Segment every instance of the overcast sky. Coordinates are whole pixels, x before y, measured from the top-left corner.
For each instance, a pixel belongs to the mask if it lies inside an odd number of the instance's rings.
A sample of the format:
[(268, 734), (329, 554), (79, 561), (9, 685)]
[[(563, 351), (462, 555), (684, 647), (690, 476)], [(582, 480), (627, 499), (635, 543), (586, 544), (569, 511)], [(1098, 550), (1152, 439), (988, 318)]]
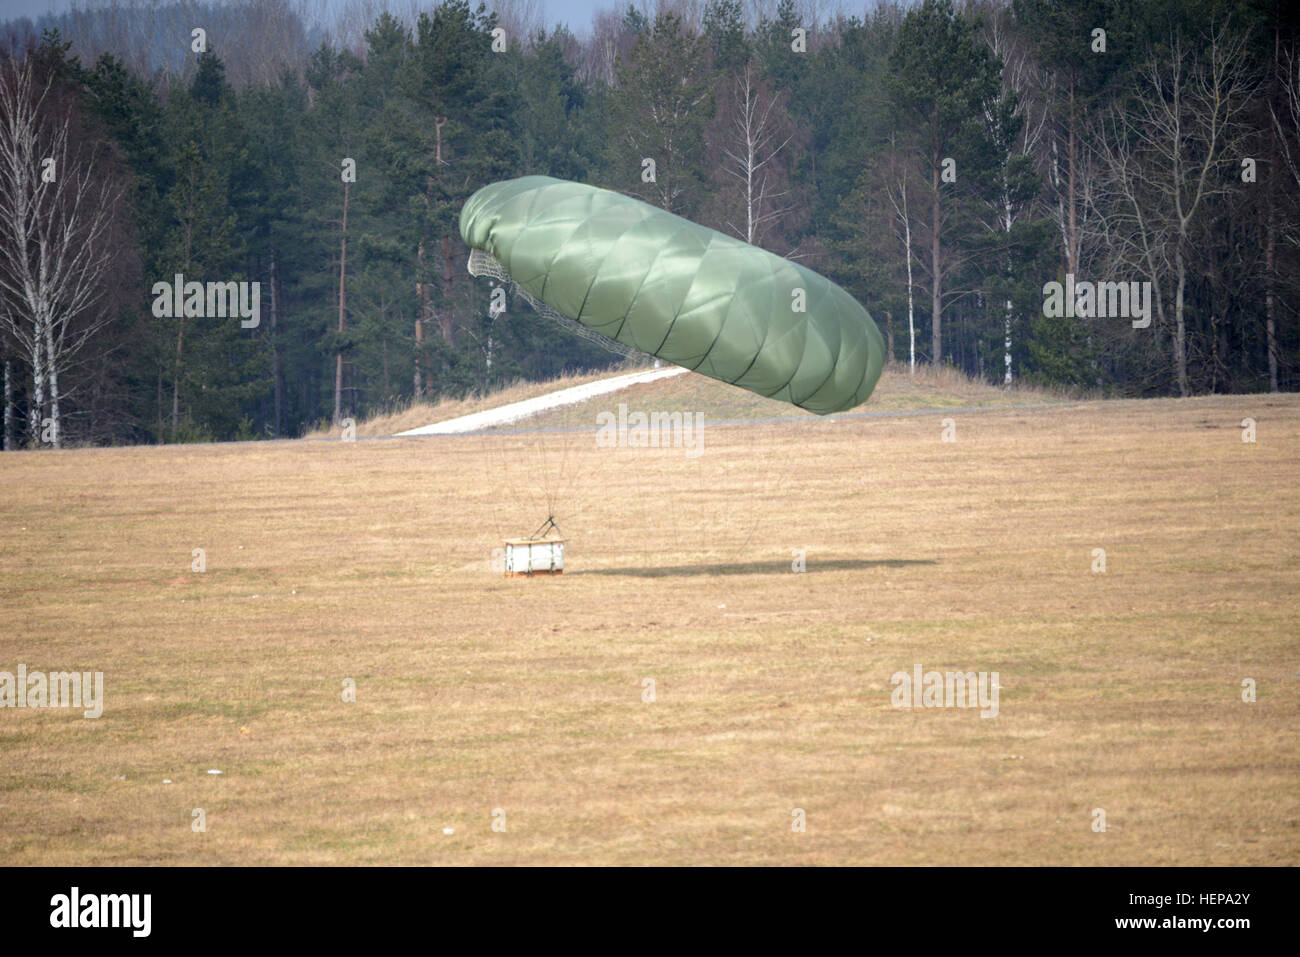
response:
[(69, 3), (65, 0), (0, 0), (0, 19), (12, 19), (25, 16), (34, 20), (43, 13), (58, 12), (67, 9)]

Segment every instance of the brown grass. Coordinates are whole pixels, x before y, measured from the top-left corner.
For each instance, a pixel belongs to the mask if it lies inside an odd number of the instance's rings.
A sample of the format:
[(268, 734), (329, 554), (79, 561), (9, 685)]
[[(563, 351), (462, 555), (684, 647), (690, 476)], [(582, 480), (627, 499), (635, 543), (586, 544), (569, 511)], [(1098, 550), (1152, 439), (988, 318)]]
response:
[[(1295, 747), (1300, 499), (1296, 496), (1300, 397), (1247, 396), (957, 412), (957, 442), (941, 443), (939, 415), (826, 419), (710, 428), (698, 460), (677, 450), (597, 449), (590, 431), (351, 442), (318, 441), (0, 455), (7, 494), (0, 510), (0, 670), (103, 670), (108, 692), (102, 719), (56, 710), (0, 710), (0, 852), (7, 863), (299, 863), (1298, 864), (1300, 856), (1300, 777)], [(894, 710), (889, 676), (913, 667), (1000, 672), (1000, 717), (985, 720), (972, 710)], [(550, 503), (570, 542), (567, 574), (551, 580), (506, 580), (490, 570), (492, 547), (539, 524)], [(1240, 441), (1242, 417), (1258, 419), (1258, 443)], [(792, 549), (807, 549), (807, 574), (790, 572)], [(189, 572), (194, 547), (206, 548), (207, 572)], [(807, 811), (808, 833), (791, 833), (792, 809)], [(1106, 549), (1107, 573), (1091, 573), (1092, 548)], [(1092, 809), (1105, 808), (1111, 830), (1092, 832)], [(1258, 682), (1258, 703), (1241, 702), (1242, 679)], [(206, 810), (208, 832), (191, 831), (192, 809)], [(357, 703), (340, 701), (345, 678), (357, 681)], [(493, 808), (507, 812), (506, 833), (490, 830)], [(644, 678), (656, 681), (657, 701), (642, 703)], [(999, 401), (991, 389), (967, 405)]]

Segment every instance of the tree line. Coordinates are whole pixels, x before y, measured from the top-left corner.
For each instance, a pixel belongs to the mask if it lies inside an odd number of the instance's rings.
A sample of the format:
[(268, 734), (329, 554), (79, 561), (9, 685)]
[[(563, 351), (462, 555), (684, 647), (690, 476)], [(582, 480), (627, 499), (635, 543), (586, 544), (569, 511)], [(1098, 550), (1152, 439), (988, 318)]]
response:
[[(482, 184), (537, 173), (613, 188), (806, 264), (840, 282), (871, 311), (899, 363), (947, 363), (995, 384), (1031, 382), (1142, 396), (1295, 389), (1300, 351), (1300, 65), (1294, 20), (1280, 0), (929, 0), (820, 17), (809, 5), (712, 0), (601, 12), (591, 25), (542, 27), (526, 4), (448, 1), (402, 16), (382, 11), (349, 35), (304, 22), (284, 0), (255, 0), (222, 8), (151, 6), (151, 17), (183, 28), (133, 33), (118, 4), (46, 24), (8, 23), (0, 33), (0, 317), (5, 448), (76, 443), (176, 442), (294, 436), (317, 424), (619, 360), (519, 305), (493, 309), (487, 283), (470, 278), (457, 224), (461, 204)], [(181, 307), (183, 281), (258, 293), (256, 319)]]

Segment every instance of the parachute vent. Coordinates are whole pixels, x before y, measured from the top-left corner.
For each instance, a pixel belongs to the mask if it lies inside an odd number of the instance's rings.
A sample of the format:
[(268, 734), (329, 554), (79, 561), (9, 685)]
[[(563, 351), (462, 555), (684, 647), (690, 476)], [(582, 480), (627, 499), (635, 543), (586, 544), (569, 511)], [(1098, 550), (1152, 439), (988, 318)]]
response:
[(468, 272), (475, 277), (487, 276), (500, 282), (526, 301), (536, 312), (560, 326), (566, 331), (619, 356), (646, 355), (638, 350), (602, 335), (561, 313), (537, 299), (515, 282), (502, 264), (490, 254), (477, 248), (472, 248), (468, 262)]

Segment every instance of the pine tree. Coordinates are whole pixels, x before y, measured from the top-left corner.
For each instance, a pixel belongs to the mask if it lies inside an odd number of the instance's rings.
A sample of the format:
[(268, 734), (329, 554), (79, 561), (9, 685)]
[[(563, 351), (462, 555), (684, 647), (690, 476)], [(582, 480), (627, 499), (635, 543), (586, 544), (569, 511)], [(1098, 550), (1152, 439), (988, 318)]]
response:
[(709, 178), (705, 170), (704, 127), (713, 110), (703, 40), (684, 32), (680, 19), (673, 14), (659, 14), (650, 30), (640, 33), (627, 58), (618, 68), (618, 85), (609, 98), (609, 159), (615, 186), (671, 212), (689, 216), (704, 198), (704, 184)]
[(961, 262), (945, 244), (945, 230), (965, 212), (958, 200), (965, 188), (964, 179), (989, 160), (981, 120), (984, 105), (997, 97), (998, 70), (986, 47), (976, 37), (972, 23), (955, 14), (951, 0), (924, 0), (921, 6), (909, 12), (902, 24), (890, 63), (889, 87), (897, 108), (914, 131), (914, 147), (929, 183), (928, 262), (931, 285), (931, 362), (938, 364), (943, 357), (942, 320), (946, 294), (945, 280), (954, 275)]

